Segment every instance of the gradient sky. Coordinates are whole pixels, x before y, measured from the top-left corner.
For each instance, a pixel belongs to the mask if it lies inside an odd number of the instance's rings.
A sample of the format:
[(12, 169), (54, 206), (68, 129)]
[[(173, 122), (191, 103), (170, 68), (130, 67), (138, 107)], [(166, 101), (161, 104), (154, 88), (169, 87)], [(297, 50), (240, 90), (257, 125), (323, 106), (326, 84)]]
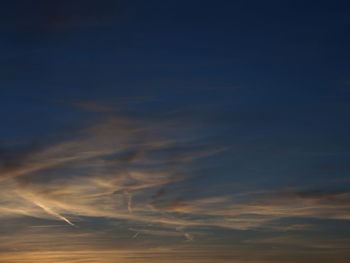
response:
[(1, 1), (0, 20), (0, 263), (212, 263), (350, 263), (350, 103), (350, 1), (285, 0), (281, 1), (133, 0), (31, 0)]

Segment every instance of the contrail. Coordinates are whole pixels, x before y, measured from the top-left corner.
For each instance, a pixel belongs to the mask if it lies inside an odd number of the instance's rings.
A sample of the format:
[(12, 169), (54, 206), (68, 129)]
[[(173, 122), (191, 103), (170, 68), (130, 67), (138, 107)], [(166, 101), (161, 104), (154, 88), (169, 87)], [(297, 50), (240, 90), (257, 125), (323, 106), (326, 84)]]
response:
[(65, 217), (54, 211), (50, 208), (46, 206), (39, 201), (37, 199), (33, 194), (29, 193), (25, 193), (18, 192), (19, 195), (29, 201), (33, 203), (42, 209), (47, 213), (60, 219), (72, 226), (75, 226), (75, 224)]
[(133, 240), (135, 238), (139, 235), (139, 232), (138, 232), (132, 236)]
[(46, 212), (47, 212), (47, 213), (59, 218), (60, 219), (64, 221), (70, 225), (73, 226), (75, 226), (75, 224), (74, 224), (69, 220), (65, 217), (56, 212), (37, 201), (33, 201), (33, 203), (34, 203), (41, 208)]
[(178, 226), (180, 227), (176, 227), (176, 231), (177, 231), (184, 235), (184, 236), (187, 240), (188, 241), (193, 241), (194, 239), (193, 235), (189, 234), (191, 233), (185, 232), (183, 229), (185, 228), (182, 226)]
[(127, 199), (127, 207), (129, 212), (131, 213), (132, 211), (132, 196), (128, 190), (126, 190), (125, 189), (124, 194)]

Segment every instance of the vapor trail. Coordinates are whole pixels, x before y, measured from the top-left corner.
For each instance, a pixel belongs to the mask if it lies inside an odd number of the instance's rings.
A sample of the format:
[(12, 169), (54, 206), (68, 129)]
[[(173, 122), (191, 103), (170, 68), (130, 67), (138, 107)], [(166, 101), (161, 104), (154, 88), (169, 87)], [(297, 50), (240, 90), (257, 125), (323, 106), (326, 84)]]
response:
[(34, 205), (35, 204), (41, 208), (46, 212), (49, 214), (54, 216), (64, 221), (70, 225), (73, 226), (75, 226), (75, 224), (74, 224), (69, 220), (65, 217), (54, 211), (50, 208), (44, 205), (37, 201), (33, 201)]

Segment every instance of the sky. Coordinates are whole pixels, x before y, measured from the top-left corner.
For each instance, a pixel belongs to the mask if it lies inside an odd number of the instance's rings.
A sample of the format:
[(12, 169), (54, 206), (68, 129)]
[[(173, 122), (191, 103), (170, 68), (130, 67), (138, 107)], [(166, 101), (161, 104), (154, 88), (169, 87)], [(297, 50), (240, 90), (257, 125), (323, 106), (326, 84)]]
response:
[(198, 0), (131, 0), (53, 0), (1, 1), (0, 21), (0, 263), (213, 263), (350, 263), (350, 126), (349, 122), (350, 106), (350, 1), (270, 0), (218, 1)]

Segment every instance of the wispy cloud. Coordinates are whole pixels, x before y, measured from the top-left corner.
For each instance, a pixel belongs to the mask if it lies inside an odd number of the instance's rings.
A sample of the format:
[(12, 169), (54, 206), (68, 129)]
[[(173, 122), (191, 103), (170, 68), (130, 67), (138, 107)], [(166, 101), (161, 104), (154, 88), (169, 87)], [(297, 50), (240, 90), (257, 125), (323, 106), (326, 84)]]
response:
[[(186, 181), (193, 179), (192, 172), (198, 164), (202, 165), (201, 158), (209, 158), (228, 149), (224, 147), (210, 148), (197, 144), (188, 137), (182, 135), (170, 125), (118, 117), (109, 117), (108, 119), (81, 129), (55, 140), (44, 140), (38, 145), (21, 149), (17, 146), (13, 149), (2, 151), (0, 166), (0, 219), (32, 217), (47, 221), (60, 221), (68, 226), (64, 232), (65, 237), (59, 234), (60, 227), (33, 227), (38, 233), (22, 231), (19, 235), (23, 238), (35, 235), (35, 242), (42, 244), (53, 237), (61, 249), (53, 251), (48, 247), (42, 247), (39, 255), (31, 242), (17, 243), (22, 253), (11, 250), (16, 242), (8, 237), (0, 237), (0, 247), (5, 251), (2, 255), (6, 262), (19, 262), (21, 257), (28, 258), (28, 263), (41, 259), (47, 262), (83, 262), (87, 258), (92, 262), (98, 262), (102, 252), (107, 262), (123, 261), (138, 262), (152, 261), (155, 255), (167, 262), (176, 262), (177, 256), (184, 262), (198, 262), (198, 256), (194, 261), (192, 254), (202, 253), (201, 262), (211, 262), (219, 257), (221, 262), (230, 262), (235, 253), (220, 257), (218, 254), (206, 255), (206, 248), (182, 252), (181, 248), (168, 244), (146, 247), (145, 239), (152, 237), (164, 240), (178, 238), (180, 246), (186, 244), (200, 245), (204, 236), (202, 229), (256, 230), (293, 231), (312, 227), (306, 223), (292, 223), (282, 226), (278, 222), (285, 218), (346, 220), (350, 220), (350, 192), (324, 189), (314, 190), (287, 189), (277, 190), (251, 191), (237, 188), (233, 191), (209, 191), (210, 185), (187, 185)], [(76, 232), (84, 223), (85, 217), (125, 223), (126, 239), (125, 244), (132, 242), (141, 242), (140, 247), (118, 249), (117, 252), (111, 248), (96, 250), (99, 245), (93, 242), (100, 240), (102, 244), (115, 244), (116, 240), (110, 241), (111, 234), (92, 232)], [(65, 241), (73, 233), (72, 240), (77, 240), (72, 246), (72, 253), (67, 253), (71, 249), (65, 246)], [(257, 240), (242, 244), (248, 246), (255, 242), (261, 245), (270, 244), (265, 241)], [(245, 258), (243, 262), (265, 262), (255, 257), (251, 259)], [(86, 239), (89, 234), (93, 235), (89, 242), (83, 241), (82, 234)], [(244, 257), (237, 251), (235, 255)]]
[(59, 141), (44, 144), (26, 150), (4, 154), (0, 165), (1, 195), (2, 204), (0, 212), (2, 216), (28, 215), (41, 218), (60, 219), (71, 225), (75, 224), (69, 217), (84, 216), (103, 217), (150, 223), (156, 222), (161, 224), (186, 227), (193, 226), (211, 226), (235, 229), (245, 229), (258, 228), (280, 219), (290, 217), (336, 219), (350, 219), (349, 208), (350, 195), (348, 191), (300, 191), (292, 190), (257, 192), (217, 193), (213, 196), (192, 197), (172, 193), (170, 186), (191, 177), (190, 168), (195, 160), (222, 152), (224, 148), (208, 149), (191, 146), (187, 138), (182, 138), (164, 126), (125, 118), (116, 117), (80, 130)]
[(166, 127), (122, 118), (109, 118), (107, 121), (82, 129), (62, 140), (15, 152), (4, 153), (0, 168), (0, 179), (2, 183), (2, 205), (1, 212), (3, 216), (27, 215), (46, 218), (52, 216), (74, 225), (68, 216), (84, 216), (107, 217), (150, 222), (162, 220), (163, 212), (155, 211), (152, 207), (152, 196), (162, 188), (167, 185), (183, 180), (189, 176), (187, 170), (189, 163), (199, 158), (217, 153), (219, 151), (204, 149), (200, 151), (184, 145), (182, 140), (188, 138), (180, 138), (166, 131)]

